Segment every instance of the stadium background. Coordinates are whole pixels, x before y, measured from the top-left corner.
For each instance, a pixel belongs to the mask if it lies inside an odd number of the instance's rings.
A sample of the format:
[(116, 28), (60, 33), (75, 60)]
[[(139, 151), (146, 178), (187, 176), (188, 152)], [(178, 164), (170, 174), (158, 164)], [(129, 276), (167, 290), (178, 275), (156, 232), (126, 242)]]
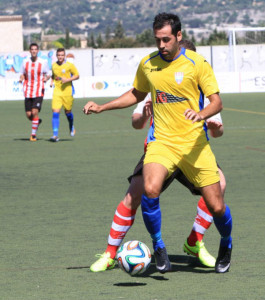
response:
[[(155, 48), (136, 48), (134, 49), (95, 49), (73, 50), (67, 50), (68, 59), (73, 60), (80, 73), (80, 79), (74, 83), (75, 89), (75, 97), (79, 98), (94, 97), (115, 97), (128, 90), (132, 85), (133, 79), (139, 62), (142, 57), (157, 49)], [(265, 44), (257, 45), (236, 45), (237, 57), (237, 70), (234, 69), (233, 54), (232, 48), (228, 46), (205, 46), (197, 47), (197, 52), (203, 55), (211, 64), (214, 70), (222, 93), (259, 92), (265, 92)], [(18, 82), (20, 67), (24, 58), (28, 56), (29, 51), (17, 53), (0, 53), (0, 90), (1, 88), (0, 100), (24, 100), (22, 86)], [(52, 63), (56, 61), (55, 50), (48, 51), (40, 51), (39, 55), (44, 59), (47, 59), (50, 67)], [(46, 83), (45, 99), (52, 99), (52, 89)]]

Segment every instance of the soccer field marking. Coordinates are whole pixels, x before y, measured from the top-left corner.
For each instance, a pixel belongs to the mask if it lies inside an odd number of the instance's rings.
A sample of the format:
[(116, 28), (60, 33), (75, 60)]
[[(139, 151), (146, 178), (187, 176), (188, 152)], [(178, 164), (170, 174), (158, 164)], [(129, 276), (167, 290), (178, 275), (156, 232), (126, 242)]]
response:
[(237, 109), (229, 108), (224, 108), (224, 110), (229, 111), (233, 111), (246, 113), (253, 114), (261, 115), (265, 115), (265, 112), (257, 112), (246, 110)]
[(248, 146), (246, 148), (247, 150), (251, 150), (261, 152), (265, 152), (265, 150), (264, 149), (256, 148)]

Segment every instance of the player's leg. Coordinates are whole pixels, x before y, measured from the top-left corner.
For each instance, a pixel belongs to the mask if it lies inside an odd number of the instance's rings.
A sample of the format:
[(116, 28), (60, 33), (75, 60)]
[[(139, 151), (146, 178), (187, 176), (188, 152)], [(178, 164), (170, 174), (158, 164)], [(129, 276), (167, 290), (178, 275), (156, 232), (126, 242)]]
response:
[[(190, 255), (197, 257), (200, 263), (208, 267), (214, 267), (216, 260), (207, 250), (203, 242), (203, 238), (204, 234), (211, 224), (213, 220), (213, 218), (206, 205), (202, 197), (201, 197), (197, 205), (197, 213), (190, 235), (184, 243), (183, 248), (184, 252)], [(177, 180), (184, 186), (190, 190), (193, 195), (201, 195), (200, 190), (193, 185), (186, 177), (181, 170), (177, 169), (172, 175)]]
[(232, 239), (231, 235), (232, 229), (232, 218), (229, 207), (224, 202), (220, 185), (220, 182), (207, 186), (201, 188), (202, 195), (209, 210), (212, 214), (215, 225), (221, 236), (220, 245), (218, 255), (216, 262), (215, 269), (217, 273), (223, 273), (228, 271), (230, 267), (232, 247)]
[(59, 141), (58, 132), (59, 134), (60, 120), (60, 110), (62, 106), (62, 97), (58, 96), (54, 96), (52, 100), (52, 125), (53, 135), (50, 139), (50, 141), (54, 142), (58, 142)]
[(108, 239), (108, 243), (107, 247), (105, 251), (95, 263), (91, 265), (90, 270), (94, 272), (104, 271), (108, 269), (112, 269), (114, 267), (115, 263), (114, 259), (116, 255), (117, 251), (130, 228), (133, 225), (137, 209), (141, 203), (141, 199), (143, 192), (143, 181), (142, 172), (144, 155), (143, 155), (134, 170), (134, 173), (128, 178), (130, 185), (126, 194), (123, 200), (121, 201), (116, 209), (113, 219)]
[(156, 261), (156, 267), (160, 273), (164, 273), (170, 271), (171, 267), (164, 242), (163, 243), (161, 232), (161, 212), (159, 202), (159, 198), (163, 183), (168, 175), (168, 171), (166, 167), (158, 163), (151, 162), (145, 164), (143, 169), (144, 185), (144, 192), (141, 203), (142, 213), (145, 225), (151, 237), (153, 242), (154, 254)]
[(133, 177), (131, 183), (127, 192), (123, 200), (119, 204), (116, 209), (113, 219), (110, 231), (108, 238), (108, 243), (107, 247), (105, 251), (95, 263), (91, 265), (90, 270), (94, 272), (104, 271), (108, 269), (112, 269), (115, 265), (115, 261), (114, 261), (117, 251), (126, 235), (129, 230), (132, 226), (134, 222), (136, 211), (139, 206), (141, 202), (141, 197), (143, 193), (143, 179), (141, 175)]
[[(195, 186), (199, 187), (207, 207), (212, 215), (216, 226), (221, 236), (221, 247), (224, 251), (219, 252), (216, 262), (215, 269), (217, 273), (229, 271), (232, 245), (231, 230), (232, 232), (232, 218), (230, 213), (229, 206), (225, 205), (220, 185), (220, 177), (215, 157), (208, 143), (195, 148), (184, 156), (184, 158), (180, 165), (181, 169), (186, 176)], [(225, 256), (225, 267), (223, 259)]]
[(63, 101), (63, 105), (65, 109), (65, 114), (67, 118), (69, 125), (70, 134), (72, 137), (75, 136), (74, 120), (74, 116), (72, 112), (72, 108), (74, 99), (71, 95), (70, 97), (64, 97)]
[(31, 141), (35, 141), (37, 140), (36, 136), (37, 132), (39, 126), (42, 121), (39, 117), (39, 113), (41, 109), (43, 98), (44, 97), (37, 97), (32, 99), (33, 102), (32, 103), (31, 117), (32, 123), (32, 130), (30, 139)]

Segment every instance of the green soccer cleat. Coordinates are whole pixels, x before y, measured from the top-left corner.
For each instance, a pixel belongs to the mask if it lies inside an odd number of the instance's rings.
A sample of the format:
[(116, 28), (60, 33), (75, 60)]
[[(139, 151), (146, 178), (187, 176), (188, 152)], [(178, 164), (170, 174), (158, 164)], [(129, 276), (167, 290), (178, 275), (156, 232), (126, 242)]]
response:
[(207, 267), (215, 267), (216, 260), (207, 250), (203, 242), (198, 241), (196, 242), (196, 246), (189, 246), (187, 240), (186, 240), (183, 246), (183, 250), (189, 255), (190, 255), (194, 256), (198, 258), (201, 264)]
[(110, 254), (109, 252), (105, 252), (102, 254), (98, 254), (95, 256), (100, 258), (97, 261), (91, 265), (90, 270), (93, 272), (98, 272), (105, 271), (111, 269), (113, 269), (115, 266), (115, 260), (111, 258), (110, 259)]

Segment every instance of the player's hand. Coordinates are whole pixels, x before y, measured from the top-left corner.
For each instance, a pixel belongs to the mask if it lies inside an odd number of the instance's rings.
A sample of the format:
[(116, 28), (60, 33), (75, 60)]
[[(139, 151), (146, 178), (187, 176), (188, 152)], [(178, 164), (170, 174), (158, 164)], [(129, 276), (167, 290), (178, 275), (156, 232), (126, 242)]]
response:
[(62, 84), (69, 82), (68, 81), (68, 79), (67, 78), (63, 78), (62, 76), (61, 80)]
[(192, 120), (192, 123), (199, 122), (203, 120), (203, 119), (200, 115), (200, 114), (195, 111), (191, 109), (186, 109), (184, 113), (185, 119), (190, 120)]
[(145, 103), (145, 105), (143, 109), (143, 116), (148, 119), (152, 114), (152, 101), (151, 99), (149, 100)]
[(222, 125), (222, 123), (209, 119), (207, 121), (206, 119), (207, 128), (211, 130), (218, 130)]
[(209, 129), (211, 136), (215, 138), (218, 137), (222, 136), (224, 131), (223, 124), (219, 122), (209, 119), (206, 121), (207, 127)]
[(88, 115), (94, 113), (100, 113), (101, 111), (101, 106), (92, 101), (90, 101), (84, 106), (83, 110), (84, 114)]

